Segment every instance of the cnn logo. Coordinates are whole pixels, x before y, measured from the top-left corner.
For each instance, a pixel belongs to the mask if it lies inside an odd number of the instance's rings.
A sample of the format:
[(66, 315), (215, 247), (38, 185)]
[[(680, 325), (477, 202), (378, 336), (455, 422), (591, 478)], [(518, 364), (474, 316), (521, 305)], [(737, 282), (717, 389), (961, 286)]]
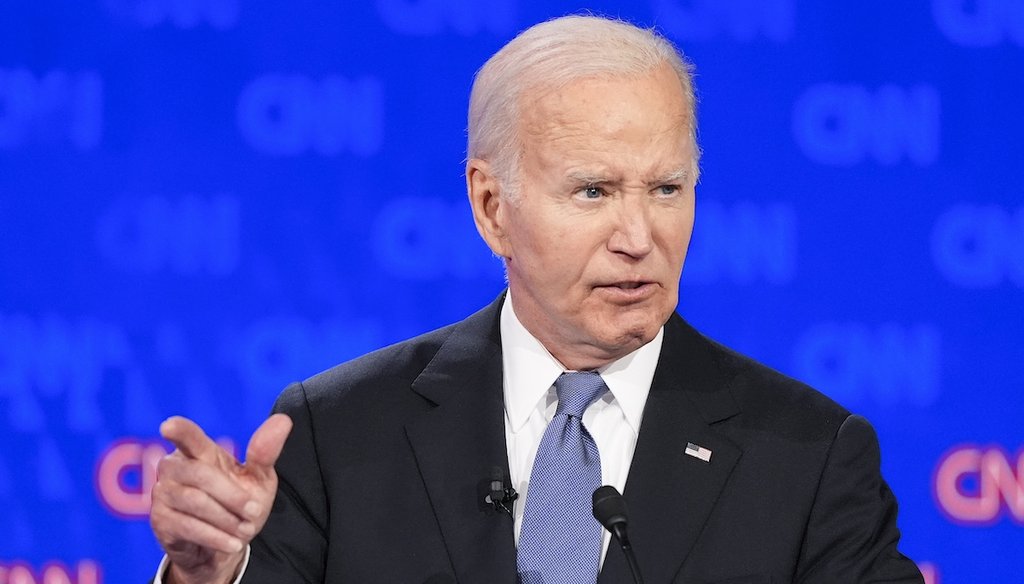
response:
[(99, 584), (103, 582), (100, 566), (93, 560), (82, 560), (72, 568), (57, 561), (48, 562), (38, 571), (27, 563), (19, 561), (11, 562), (0, 562), (0, 584)]
[(998, 521), (1005, 511), (1016, 523), (1024, 524), (1024, 449), (1016, 455), (1016, 461), (1000, 447), (981, 448), (973, 446), (959, 446), (948, 452), (941, 458), (934, 476), (934, 495), (939, 508), (954, 522), (970, 525), (989, 525)]

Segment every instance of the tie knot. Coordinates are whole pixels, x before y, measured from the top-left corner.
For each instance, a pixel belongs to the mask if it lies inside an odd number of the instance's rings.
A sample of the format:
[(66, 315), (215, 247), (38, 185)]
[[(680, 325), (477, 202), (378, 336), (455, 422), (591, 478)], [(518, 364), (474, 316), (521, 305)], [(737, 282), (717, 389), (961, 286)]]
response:
[(604, 381), (598, 373), (593, 371), (586, 371), (582, 372), (565, 372), (555, 382), (556, 391), (558, 396), (558, 403), (556, 414), (566, 414), (580, 418), (585, 410), (603, 393), (606, 388)]

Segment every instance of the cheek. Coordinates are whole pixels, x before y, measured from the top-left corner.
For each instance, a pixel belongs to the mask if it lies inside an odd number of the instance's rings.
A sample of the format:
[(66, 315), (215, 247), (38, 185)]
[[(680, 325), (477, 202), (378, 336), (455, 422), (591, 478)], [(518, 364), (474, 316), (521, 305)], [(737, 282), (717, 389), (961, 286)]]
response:
[(692, 222), (690, 222), (677, 238), (675, 242), (675, 256), (680, 264), (685, 260), (692, 237)]
[(533, 268), (545, 268), (548, 264), (560, 261), (560, 257), (564, 254), (564, 246), (558, 242), (565, 236), (557, 230), (557, 226), (540, 221), (533, 223), (526, 223), (514, 233), (512, 238), (513, 252), (518, 252), (519, 259), (524, 265), (528, 265)]
[(592, 258), (600, 248), (601, 237), (594, 222), (574, 224), (562, 218), (554, 220), (539, 220), (529, 229), (523, 242), (529, 246), (530, 255), (534, 258), (541, 268), (550, 273), (547, 276), (562, 280), (574, 278), (581, 272), (585, 271)]
[(681, 263), (685, 257), (691, 239), (693, 224), (693, 217), (692, 210), (665, 218), (664, 222), (658, 224), (658, 238), (660, 246), (665, 250), (666, 255), (674, 264)]
[(568, 289), (577, 278), (580, 261), (573, 248), (574, 241), (572, 233), (564, 229), (559, 225), (538, 221), (533, 224), (518, 230), (510, 237), (512, 254), (511, 263), (523, 282), (533, 282), (529, 286), (544, 291), (551, 301), (559, 302), (567, 296)]

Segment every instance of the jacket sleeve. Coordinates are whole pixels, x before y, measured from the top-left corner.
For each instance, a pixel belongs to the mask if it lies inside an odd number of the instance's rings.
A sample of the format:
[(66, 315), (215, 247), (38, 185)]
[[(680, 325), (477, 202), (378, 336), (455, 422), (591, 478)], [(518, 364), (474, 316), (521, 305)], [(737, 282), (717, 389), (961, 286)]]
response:
[(278, 491), (268, 521), (258, 536), (253, 540), (250, 560), (241, 580), (242, 584), (280, 584), (314, 582), (322, 582), (328, 543), (327, 529), (328, 519), (328, 506), (319, 462), (320, 454), (314, 435), (311, 416), (303, 386), (297, 382), (284, 390), (274, 406), (274, 413), (285, 413), (291, 417), (294, 425), (276, 465), (279, 480)]
[(897, 508), (896, 500), (881, 475), (879, 446), (876, 434), (870, 424), (861, 416), (851, 415), (843, 423), (837, 433), (824, 466), (806, 530), (795, 581), (805, 584), (924, 583), (923, 578), (915, 563), (897, 550), (900, 534), (896, 524)]

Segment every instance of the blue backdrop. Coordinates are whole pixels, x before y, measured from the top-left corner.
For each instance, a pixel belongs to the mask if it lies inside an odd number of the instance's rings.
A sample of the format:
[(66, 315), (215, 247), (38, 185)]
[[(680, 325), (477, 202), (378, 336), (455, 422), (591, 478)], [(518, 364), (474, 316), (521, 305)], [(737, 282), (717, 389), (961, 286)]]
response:
[[(183, 413), (241, 449), (283, 385), (361, 353), (461, 318), (499, 294), (503, 273), (472, 228), (463, 182), (465, 112), (472, 75), (490, 54), (531, 23), (581, 9), (577, 3), (510, 0), (375, 0), (366, 2), (207, 0), (38, 0), (0, 5), (0, 582), (139, 582), (152, 575), (160, 556), (146, 519), (153, 463), (165, 451), (156, 429), (169, 414)], [(621, 0), (593, 2), (584, 8), (657, 27), (683, 48), (697, 66), (703, 166), (694, 239), (683, 277), (680, 312), (707, 334), (816, 386), (874, 422), (882, 440), (884, 472), (899, 498), (904, 549), (934, 582), (1019, 582), (1024, 536), (1024, 366), (1024, 185), (1024, 2), (1017, 0), (811, 1), (783, 0)]]

